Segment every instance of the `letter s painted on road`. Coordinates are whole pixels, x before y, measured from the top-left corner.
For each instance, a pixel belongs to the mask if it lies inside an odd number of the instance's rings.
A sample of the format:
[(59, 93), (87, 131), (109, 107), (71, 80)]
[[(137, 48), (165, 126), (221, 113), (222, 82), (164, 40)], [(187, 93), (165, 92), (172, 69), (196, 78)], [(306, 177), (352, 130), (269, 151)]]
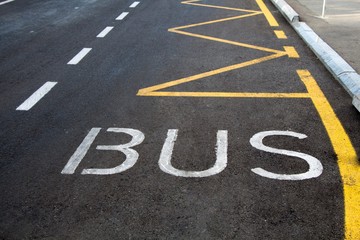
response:
[(305, 173), (293, 174), (279, 174), (270, 172), (265, 170), (261, 168), (255, 168), (251, 169), (251, 171), (263, 177), (280, 180), (303, 180), (308, 179), (315, 178), (321, 175), (323, 171), (323, 167), (320, 161), (314, 157), (310, 156), (310, 155), (298, 152), (274, 148), (263, 145), (263, 139), (268, 136), (288, 136), (295, 137), (299, 139), (307, 138), (307, 136), (303, 134), (289, 131), (263, 131), (265, 132), (260, 132), (254, 135), (250, 140), (250, 144), (255, 148), (266, 152), (279, 154), (288, 156), (301, 158), (307, 162), (309, 166), (309, 170)]

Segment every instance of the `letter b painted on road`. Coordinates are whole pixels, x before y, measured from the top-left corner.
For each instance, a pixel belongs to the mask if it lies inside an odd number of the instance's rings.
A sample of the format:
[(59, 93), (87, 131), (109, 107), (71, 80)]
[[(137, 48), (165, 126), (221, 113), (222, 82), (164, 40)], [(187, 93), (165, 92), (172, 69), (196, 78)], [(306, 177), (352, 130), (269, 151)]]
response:
[[(139, 156), (138, 152), (131, 148), (142, 143), (145, 137), (141, 131), (133, 129), (125, 128), (109, 128), (106, 132), (125, 133), (133, 137), (130, 142), (125, 144), (115, 145), (101, 145), (97, 146), (96, 150), (103, 150), (118, 151), (124, 153), (126, 157), (125, 161), (121, 164), (113, 168), (101, 168), (84, 169), (81, 174), (109, 175), (123, 172), (134, 166), (137, 161)], [(102, 128), (93, 128), (88, 134), (75, 152), (69, 160), (67, 164), (64, 168), (61, 173), (64, 174), (73, 174), (81, 161), (84, 157), (98, 134)]]

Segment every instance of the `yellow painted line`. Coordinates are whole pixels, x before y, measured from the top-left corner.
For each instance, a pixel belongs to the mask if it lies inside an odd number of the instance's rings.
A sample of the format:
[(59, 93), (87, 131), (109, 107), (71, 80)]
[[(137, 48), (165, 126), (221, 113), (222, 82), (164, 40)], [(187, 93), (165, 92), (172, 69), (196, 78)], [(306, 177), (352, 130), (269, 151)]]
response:
[[(300, 93), (288, 94), (278, 93), (267, 95), (263, 93), (258, 94), (251, 93), (252, 95), (248, 93), (235, 93), (213, 92), (158, 92), (158, 90), (167, 88), (196, 80), (241, 68), (257, 64), (287, 55), (290, 57), (298, 57), (296, 50), (292, 47), (284, 47), (284, 51), (238, 42), (209, 36), (182, 31), (179, 29), (184, 29), (199, 26), (234, 20), (258, 15), (265, 12), (262, 9), (262, 12), (258, 11), (246, 11), (252, 13), (239, 16), (225, 18), (181, 26), (169, 29), (167, 31), (207, 40), (219, 42), (242, 47), (272, 53), (274, 54), (267, 56), (236, 64), (187, 77), (145, 88), (139, 90), (137, 94), (139, 96), (178, 96), (207, 97), (211, 96), (216, 97), (248, 97), (252, 96), (257, 97), (263, 97), (267, 96), (276, 97), (290, 97), (295, 98), (295, 96), (299, 96), (300, 98), (307, 97)], [(211, 7), (230, 10), (234, 10), (234, 8), (202, 4), (194, 4), (194, 2), (198, 2), (200, 0), (189, 0), (181, 3), (200, 6)], [(235, 9), (238, 11), (244, 11), (244, 9)]]
[(224, 18), (216, 20), (209, 21), (193, 24), (191, 24), (183, 26), (172, 28), (168, 30), (176, 30), (188, 28), (205, 25), (222, 22), (234, 20), (244, 18), (253, 16), (258, 15), (263, 13), (259, 12), (257, 13), (251, 13), (243, 15), (226, 18)]
[[(209, 21), (181, 26), (173, 28), (168, 29), (169, 32), (173, 32), (175, 33), (189, 36), (208, 40), (213, 41), (229, 44), (238, 46), (257, 50), (274, 53), (281, 53), (284, 51), (281, 51), (273, 49), (255, 45), (228, 40), (220, 38), (213, 37), (205, 35), (192, 33), (184, 31), (179, 30), (183, 29), (199, 26), (211, 24), (239, 19), (258, 15), (262, 13), (263, 12), (255, 11), (251, 11), (252, 13), (239, 16), (232, 17), (220, 19)], [(288, 49), (289, 51), (285, 54), (288, 54), (290, 58), (291, 57), (295, 56), (298, 54), (294, 54), (295, 50)], [(193, 0), (189, 1), (186, 1), (181, 3), (194, 5), (193, 1), (194, 2), (200, 1), (198, 0)], [(226, 9), (227, 9), (227, 7), (217, 6), (216, 5), (217, 8)], [(205, 4), (201, 4), (201, 6), (210, 6)], [(240, 9), (241, 11), (245, 9)], [(215, 6), (210, 5), (213, 7)]]
[(196, 0), (192, 1), (184, 1), (180, 3), (185, 4), (196, 6), (200, 6), (204, 7), (213, 8), (229, 10), (244, 12), (249, 12), (253, 13), (258, 12), (260, 11), (253, 10), (243, 9), (227, 7), (214, 5), (204, 4), (195, 3), (193, 2), (198, 2), (201, 0)]
[(287, 39), (287, 37), (285, 33), (283, 32), (285, 31), (279, 30), (274, 30), (274, 32), (278, 39)]
[(224, 43), (242, 47), (267, 52), (279, 54), (280, 53), (288, 55), (292, 53), (290, 52), (286, 52), (269, 48), (253, 45), (229, 40), (213, 37), (208, 36), (199, 34), (191, 33), (179, 30), (177, 30), (173, 28), (168, 30), (170, 32), (172, 32), (180, 34), (198, 38)]
[(242, 68), (263, 62), (267, 61), (284, 56), (286, 54), (282, 53), (276, 53), (278, 54), (274, 54), (256, 59), (233, 65), (202, 73), (198, 74), (188, 77), (175, 80), (161, 84), (145, 88), (139, 90), (137, 95), (142, 95), (149, 92), (155, 91), (166, 88), (174, 86), (193, 81), (207, 77), (230, 71), (237, 69)]
[(305, 85), (318, 112), (327, 132), (338, 159), (338, 164), (343, 184), (345, 216), (345, 239), (350, 240), (360, 240), (360, 168), (359, 161), (354, 148), (349, 138), (327, 99), (318, 85), (308, 70), (298, 70), (297, 72), (302, 81)]
[(290, 58), (299, 58), (299, 55), (294, 47), (290, 46), (284, 46), (284, 49), (287, 54), (289, 57)]
[(263, 93), (241, 92), (174, 92), (154, 91), (156, 92), (152, 92), (138, 93), (138, 95), (142, 96), (146, 96), (169, 97), (207, 97), (228, 98), (308, 98), (310, 97), (308, 93)]
[(262, 0), (256, 0), (257, 3), (261, 10), (265, 16), (267, 20), (270, 25), (270, 26), (274, 27), (278, 27), (279, 25), (278, 23)]

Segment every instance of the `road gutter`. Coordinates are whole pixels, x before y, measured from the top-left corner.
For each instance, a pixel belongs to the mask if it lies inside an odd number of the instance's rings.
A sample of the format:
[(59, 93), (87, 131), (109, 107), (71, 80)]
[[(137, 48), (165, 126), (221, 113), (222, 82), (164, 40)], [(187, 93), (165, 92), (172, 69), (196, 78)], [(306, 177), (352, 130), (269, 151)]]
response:
[(341, 56), (317, 35), (305, 22), (301, 22), (299, 14), (284, 0), (270, 0), (286, 19), (298, 34), (305, 42), (315, 54), (321, 61), (328, 70), (340, 83), (342, 85), (352, 98), (352, 103), (356, 109), (360, 112), (360, 76)]

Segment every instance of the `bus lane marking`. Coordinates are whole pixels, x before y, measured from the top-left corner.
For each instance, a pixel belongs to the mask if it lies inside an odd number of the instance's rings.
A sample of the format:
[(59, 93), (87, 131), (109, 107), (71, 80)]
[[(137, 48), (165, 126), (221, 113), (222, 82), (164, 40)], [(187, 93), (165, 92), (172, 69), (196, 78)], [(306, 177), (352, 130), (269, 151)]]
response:
[[(245, 12), (246, 14), (237, 16), (224, 18), (192, 24), (171, 28), (167, 30), (171, 32), (197, 38), (233, 45), (250, 49), (266, 52), (272, 54), (267, 56), (232, 65), (220, 68), (206, 72), (183, 78), (160, 84), (153, 86), (140, 89), (137, 94), (139, 96), (174, 96), (178, 97), (182, 96), (205, 97), (243, 97), (243, 93), (211, 92), (160, 92), (158, 90), (201, 79), (207, 77), (234, 70), (250, 66), (285, 56), (292, 58), (300, 58), (294, 47), (290, 46), (283, 46), (284, 50), (280, 50), (239, 42), (214, 37), (200, 34), (192, 33), (183, 30), (186, 29), (206, 25), (252, 17), (263, 14), (263, 11), (234, 8), (229, 8), (221, 6), (195, 3), (200, 0), (193, 0), (191, 1), (185, 1), (181, 3), (186, 4), (205, 7), (217, 8), (235, 11)], [(244, 95), (249, 95), (249, 93)]]
[(358, 157), (350, 139), (327, 99), (311, 74), (308, 70), (298, 70), (297, 72), (300, 78), (306, 87), (313, 103), (320, 117), (329, 137), (334, 150), (337, 156), (337, 160), (343, 184), (345, 219), (345, 239), (360, 239), (360, 233), (359, 229), (360, 223), (360, 166), (358, 162)]
[[(319, 160), (312, 156), (301, 152), (275, 148), (263, 145), (263, 140), (265, 137), (278, 136), (288, 136), (303, 139), (308, 138), (305, 134), (289, 131), (272, 130), (268, 131), (259, 132), (253, 135), (250, 140), (250, 144), (255, 148), (262, 151), (282, 155), (300, 158), (306, 161), (309, 166), (309, 170), (305, 172), (294, 174), (281, 174), (270, 172), (258, 167), (250, 170), (261, 177), (278, 180), (295, 181), (300, 181), (312, 178), (317, 178), (322, 174), (323, 168), (322, 164)], [(169, 129), (161, 151), (158, 163), (160, 170), (166, 173), (177, 177), (192, 178), (199, 178), (210, 177), (221, 173), (227, 167), (228, 157), (228, 130), (217, 130), (217, 139), (215, 148), (216, 156), (215, 165), (205, 170), (198, 171), (180, 170), (173, 166), (171, 161), (176, 140), (178, 136), (178, 129)], [(126, 157), (122, 164), (112, 168), (97, 168), (83, 169), (81, 174), (104, 175), (109, 175), (118, 174), (130, 169), (135, 165), (139, 157), (139, 153), (131, 148), (142, 143), (145, 138), (144, 133), (140, 130), (128, 128), (116, 128), (112, 127), (107, 129), (107, 132), (124, 133), (132, 136), (131, 141), (125, 144), (115, 145), (97, 145), (96, 150), (118, 151), (123, 153)], [(87, 153), (97, 135), (100, 128), (93, 128), (83, 141), (70, 159), (61, 174), (73, 174)]]
[[(249, 66), (278, 58), (286, 55), (291, 58), (299, 58), (299, 55), (294, 47), (289, 46), (285, 46), (283, 51), (231, 41), (224, 39), (181, 31), (182, 29), (232, 20), (255, 16), (259, 15), (259, 11), (248, 10), (196, 3), (198, 0), (181, 2), (190, 5), (237, 11), (248, 12), (251, 14), (223, 19), (221, 19), (183, 26), (169, 29), (169, 32), (174, 32), (180, 34), (203, 39), (235, 45), (272, 53), (274, 54), (265, 57), (221, 68), (187, 77), (140, 89), (137, 96), (183, 97), (237, 97), (260, 98), (310, 98), (314, 105), (325, 128), (334, 151), (337, 155), (337, 163), (339, 168), (342, 181), (344, 200), (344, 210), (345, 214), (344, 219), (345, 239), (349, 240), (353, 239), (356, 240), (360, 239), (360, 232), (358, 228), (360, 225), (360, 169), (356, 152), (346, 132), (327, 99), (318, 85), (316, 81), (308, 70), (299, 70), (296, 72), (308, 91), (304, 93), (271, 93), (217, 92), (163, 92), (159, 90), (211, 76), (236, 69)], [(274, 17), (262, 0), (255, 0), (265, 17), (271, 27), (278, 27), (279, 25)], [(284, 37), (283, 33), (274, 31), (279, 40)]]

